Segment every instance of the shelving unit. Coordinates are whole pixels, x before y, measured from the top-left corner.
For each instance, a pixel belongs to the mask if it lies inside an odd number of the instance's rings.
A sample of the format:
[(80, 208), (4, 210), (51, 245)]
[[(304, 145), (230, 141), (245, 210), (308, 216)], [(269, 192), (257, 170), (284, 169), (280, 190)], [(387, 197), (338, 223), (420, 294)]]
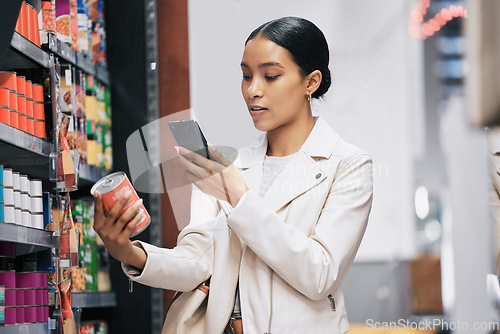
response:
[[(49, 33), (41, 40), (48, 41), (40, 48), (18, 33), (14, 31), (6, 55), (2, 60), (0, 70), (23, 69), (39, 69), (44, 72), (49, 71), (50, 75), (53, 114), (45, 116), (55, 119), (56, 115), (55, 80), (56, 76), (54, 63), (58, 60), (62, 63), (69, 63), (81, 70), (106, 86), (110, 86), (110, 80), (107, 68), (93, 63), (90, 58), (79, 52), (74, 51), (71, 47), (57, 39), (54, 34)], [(42, 180), (44, 190), (54, 192), (55, 184), (50, 173), (50, 164), (55, 162), (57, 147), (53, 142), (36, 137), (0, 122), (0, 164), (33, 178)], [(59, 247), (59, 238), (56, 233), (13, 224), (0, 223), (0, 242), (4, 244), (12, 244), (15, 248), (15, 256), (23, 255)], [(72, 307), (89, 308), (101, 308), (116, 307), (116, 297), (114, 292), (72, 292)], [(78, 186), (86, 189), (109, 173), (101, 168), (81, 163), (79, 171), (79, 181)], [(47, 321), (42, 323), (0, 326), (0, 334), (45, 334), (49, 333)], [(51, 293), (49, 305), (58, 306), (57, 294)], [(2, 16), (14, 14), (2, 13)]]

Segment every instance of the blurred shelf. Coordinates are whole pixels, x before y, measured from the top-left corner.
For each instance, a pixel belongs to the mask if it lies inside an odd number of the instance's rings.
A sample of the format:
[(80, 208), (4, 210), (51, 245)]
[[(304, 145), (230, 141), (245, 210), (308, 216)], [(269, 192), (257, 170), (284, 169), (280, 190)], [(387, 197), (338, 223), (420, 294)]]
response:
[(59, 248), (57, 238), (53, 238), (53, 232), (36, 229), (29, 227), (1, 222), (0, 225), (0, 241), (16, 243), (16, 255), (28, 254), (36, 249), (33, 247), (54, 248)]
[(47, 322), (41, 322), (43, 323), (26, 324), (14, 325), (0, 326), (0, 334), (43, 334), (48, 333), (48, 326)]
[(47, 35), (48, 43), (48, 49), (53, 53), (57, 55), (67, 61), (75, 65), (77, 65), (76, 60), (76, 52), (67, 44), (62, 42), (58, 39), (52, 34), (48, 33)]
[[(11, 42), (11, 47), (20, 53), (36, 63), (41, 66), (48, 68), (49, 66), (49, 56), (46, 52), (36, 45), (34, 44), (23, 36), (16, 32), (14, 32)], [(18, 67), (23, 67), (22, 65)]]
[(53, 149), (52, 143), (24, 132), (5, 124), (0, 123), (0, 155), (1, 159), (0, 164), (13, 169), (32, 178), (38, 178), (44, 180), (48, 180), (49, 170), (49, 156)]
[[(114, 292), (80, 292), (72, 291), (71, 304), (72, 308), (80, 307), (81, 308), (99, 308), (116, 307), (116, 296)], [(51, 300), (55, 301), (50, 305), (54, 305), (55, 307), (59, 307), (59, 299), (57, 293), (49, 293), (49, 305)]]
[(91, 75), (95, 76), (95, 67), (91, 60), (87, 57), (85, 57), (82, 53), (78, 52), (76, 55), (76, 65), (88, 74)]
[(100, 66), (96, 66), (96, 77), (99, 81), (107, 86), (111, 85), (110, 84), (109, 71), (108, 73), (107, 67)]
[(79, 181), (81, 186), (88, 186), (92, 185), (99, 180), (108, 174), (110, 174), (108, 172), (96, 166), (84, 164), (80, 164), (80, 173), (79, 175), (80, 179)]
[(94, 308), (115, 307), (116, 305), (116, 298), (115, 293), (111, 292), (72, 292), (72, 307), (90, 308)]

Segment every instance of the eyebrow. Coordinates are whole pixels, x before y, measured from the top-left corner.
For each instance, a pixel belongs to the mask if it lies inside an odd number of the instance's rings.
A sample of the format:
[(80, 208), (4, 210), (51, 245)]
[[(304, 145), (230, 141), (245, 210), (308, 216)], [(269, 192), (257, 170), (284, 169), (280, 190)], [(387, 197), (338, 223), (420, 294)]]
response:
[[(280, 63), (278, 62), (267, 62), (265, 63), (259, 64), (259, 66), (257, 67), (262, 68), (272, 66), (277, 66), (283, 68), (285, 67)], [(242, 68), (243, 67), (249, 68), (249, 66), (245, 63), (243, 62), (240, 64)]]

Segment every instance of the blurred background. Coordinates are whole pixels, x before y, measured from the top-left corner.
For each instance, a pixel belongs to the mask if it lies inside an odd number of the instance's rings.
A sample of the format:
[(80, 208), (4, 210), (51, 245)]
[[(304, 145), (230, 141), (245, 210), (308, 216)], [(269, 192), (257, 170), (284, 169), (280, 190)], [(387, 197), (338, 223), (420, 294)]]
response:
[[(494, 14), (500, 13), (499, 0), (355, 0), (345, 1), (253, 0), (130, 0), (126, 2), (99, 0), (102, 16), (99, 61), (91, 51), (73, 48), (75, 60), (63, 53), (65, 46), (50, 45), (50, 39), (38, 41), (39, 47), (49, 60), (46, 67), (33, 59), (31, 46), (25, 49), (18, 45), (20, 37), (15, 27), (22, 0), (6, 0), (0, 26), (0, 71), (16, 71), (27, 76), (55, 79), (53, 63), (64, 67), (67, 63), (88, 77), (93, 75), (103, 90), (110, 91), (109, 115), (112, 126), (112, 166), (105, 166), (96, 174), (84, 176), (71, 197), (88, 201), (90, 185), (111, 170), (129, 172), (126, 139), (143, 126), (159, 118), (191, 108), (210, 144), (240, 148), (250, 143), (260, 134), (253, 126), (240, 91), (241, 74), (240, 63), (245, 41), (252, 30), (267, 21), (284, 16), (301, 16), (313, 22), (324, 32), (329, 44), (332, 85), (324, 100), (312, 102), (313, 113), (321, 115), (344, 139), (370, 152), (374, 162), (374, 201), (367, 230), (355, 261), (343, 284), (348, 315), (352, 333), (495, 333), (499, 328), (500, 289), (498, 282), (500, 237), (500, 132), (496, 129), (500, 121), (500, 24)], [(160, 333), (165, 311), (174, 293), (135, 285), (132, 293), (118, 262), (108, 258), (106, 263), (113, 303), (99, 305), (79, 305), (82, 320), (103, 319), (110, 333)], [(189, 191), (180, 191), (171, 199), (165, 194), (141, 194), (153, 219), (150, 227), (135, 238), (167, 247), (175, 247), (178, 230), (173, 211), (189, 214)], [(58, 101), (46, 108), (47, 129), (57, 123)], [(57, 6), (58, 1), (28, 0), (30, 5), (41, 13), (45, 1)], [(3, 153), (12, 150), (7, 138), (2, 138)], [(17, 325), (0, 327), (0, 333), (6, 333)], [(10, 159), (4, 158), (4, 166), (15, 165)], [(146, 149), (150, 155), (159, 148), (150, 146)], [(48, 131), (44, 142), (54, 142)], [(56, 193), (48, 182), (44, 189)], [(7, 9), (14, 13), (9, 24)]]

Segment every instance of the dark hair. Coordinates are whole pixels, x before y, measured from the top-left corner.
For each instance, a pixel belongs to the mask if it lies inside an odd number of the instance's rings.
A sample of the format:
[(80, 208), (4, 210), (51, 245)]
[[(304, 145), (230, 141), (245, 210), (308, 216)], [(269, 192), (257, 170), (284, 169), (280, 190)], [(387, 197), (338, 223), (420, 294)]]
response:
[(271, 41), (287, 50), (300, 68), (304, 77), (315, 70), (319, 70), (322, 74), (322, 81), (319, 87), (312, 95), (313, 98), (318, 98), (323, 96), (328, 90), (331, 84), (331, 78), (330, 71), (328, 67), (329, 61), (329, 50), (327, 42), (323, 33), (318, 27), (311, 22), (305, 19), (296, 17), (284, 17), (263, 24), (253, 31), (246, 40), (245, 45), (251, 40), (259, 35), (262, 35)]

